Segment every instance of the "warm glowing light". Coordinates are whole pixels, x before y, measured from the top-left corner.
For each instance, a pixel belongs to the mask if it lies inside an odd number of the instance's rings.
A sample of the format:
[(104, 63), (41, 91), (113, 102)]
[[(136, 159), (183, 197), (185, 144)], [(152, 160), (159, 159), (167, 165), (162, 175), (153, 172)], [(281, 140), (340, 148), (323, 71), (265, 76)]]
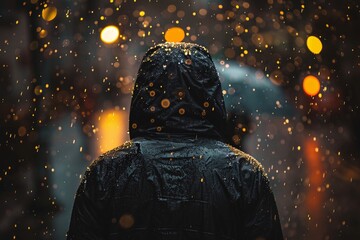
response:
[(39, 85), (34, 88), (34, 93), (37, 95), (41, 95), (43, 91), (42, 90), (41, 86)]
[(127, 121), (127, 117), (125, 113), (120, 111), (114, 110), (109, 110), (104, 112), (100, 114), (99, 121), (100, 121), (98, 130), (99, 138), (99, 150), (101, 154), (116, 147), (122, 144), (126, 141)]
[(39, 37), (41, 38), (45, 38), (47, 35), (47, 31), (43, 29), (39, 32)]
[(179, 27), (173, 27), (169, 29), (168, 29), (165, 34), (165, 40), (168, 42), (181, 42), (185, 37), (185, 33), (183, 29)]
[(320, 39), (314, 36), (309, 36), (306, 43), (308, 48), (311, 52), (315, 54), (319, 54), (321, 52), (322, 48), (322, 43)]
[(145, 16), (145, 11), (140, 11), (139, 14), (139, 16), (142, 16), (140, 17)]
[(125, 229), (128, 229), (132, 227), (134, 223), (134, 217), (130, 214), (125, 214), (120, 217), (119, 222), (120, 226)]
[(55, 7), (49, 6), (51, 7), (48, 7), (42, 10), (42, 18), (46, 21), (52, 21), (57, 15), (57, 8)]
[[(321, 161), (322, 155), (319, 149), (318, 143), (313, 140), (310, 138), (304, 141), (304, 153), (306, 166), (308, 175), (307, 174), (309, 188), (305, 196), (305, 203), (308, 211), (312, 217), (315, 222), (322, 222), (324, 217), (322, 214), (321, 208), (324, 198), (324, 193), (323, 188), (324, 182), (324, 178), (323, 171), (324, 173), (324, 168)], [(317, 227), (317, 231), (319, 230)]]
[(25, 135), (27, 131), (27, 129), (23, 126), (21, 126), (18, 130), (18, 135), (21, 137), (25, 136)]
[(109, 44), (116, 42), (119, 37), (120, 31), (119, 33), (119, 29), (116, 26), (112, 25), (108, 25), (110, 26), (106, 26), (101, 32), (100, 37), (103, 42)]
[(314, 76), (310, 75), (306, 77), (305, 77), (303, 81), (303, 89), (305, 93), (311, 96), (314, 96), (318, 94), (320, 90), (320, 81)]

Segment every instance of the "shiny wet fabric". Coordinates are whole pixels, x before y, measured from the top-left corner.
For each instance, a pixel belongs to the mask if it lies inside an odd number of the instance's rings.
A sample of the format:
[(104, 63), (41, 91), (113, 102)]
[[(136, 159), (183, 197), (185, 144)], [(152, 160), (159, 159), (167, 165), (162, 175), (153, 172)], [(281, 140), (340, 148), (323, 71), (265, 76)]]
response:
[(130, 141), (93, 161), (82, 180), (76, 195), (67, 239), (106, 239), (169, 240), (192, 239), (283, 239), (276, 204), (268, 180), (259, 162), (247, 154), (223, 142), (226, 116), (218, 75), (207, 50), (199, 45), (180, 43), (165, 43), (151, 48), (144, 56), (135, 85), (130, 114)]
[(130, 110), (130, 124), (129, 129), (131, 138), (142, 136), (150, 137), (169, 136), (177, 137), (188, 136), (202, 136), (208, 138), (224, 139), (226, 120), (226, 114), (220, 81), (218, 73), (207, 49), (199, 45), (186, 43), (167, 43), (157, 45), (149, 49), (143, 58), (136, 80)]

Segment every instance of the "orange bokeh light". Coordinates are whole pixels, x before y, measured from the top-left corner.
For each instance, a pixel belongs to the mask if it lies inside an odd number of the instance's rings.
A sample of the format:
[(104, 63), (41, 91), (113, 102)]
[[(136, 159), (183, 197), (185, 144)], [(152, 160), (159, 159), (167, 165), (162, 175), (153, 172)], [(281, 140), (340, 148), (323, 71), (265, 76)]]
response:
[(310, 96), (314, 96), (318, 94), (320, 90), (320, 81), (315, 76), (309, 75), (305, 77), (303, 81), (303, 89), (306, 94)]
[(57, 8), (52, 6), (50, 6), (42, 10), (42, 18), (46, 21), (52, 21), (57, 15)]
[(308, 190), (305, 196), (306, 196), (305, 202), (308, 213), (314, 223), (319, 225), (314, 228), (312, 227), (309, 231), (310, 236), (309, 239), (319, 239), (319, 234), (321, 235), (323, 228), (319, 223), (324, 222), (324, 217), (322, 209), (322, 204), (323, 206), (325, 195), (324, 190), (324, 167), (321, 161), (322, 155), (319, 150), (319, 146), (318, 142), (313, 139), (309, 138), (304, 141), (304, 153), (306, 162), (308, 183)]
[(185, 33), (183, 29), (179, 27), (173, 27), (169, 29), (168, 29), (165, 34), (165, 40), (168, 42), (181, 42), (185, 37)]
[(99, 137), (99, 153), (103, 153), (116, 147), (124, 143), (127, 139), (127, 117), (126, 113), (121, 111), (115, 110), (109, 110), (100, 114), (99, 119), (99, 133), (98, 131)]

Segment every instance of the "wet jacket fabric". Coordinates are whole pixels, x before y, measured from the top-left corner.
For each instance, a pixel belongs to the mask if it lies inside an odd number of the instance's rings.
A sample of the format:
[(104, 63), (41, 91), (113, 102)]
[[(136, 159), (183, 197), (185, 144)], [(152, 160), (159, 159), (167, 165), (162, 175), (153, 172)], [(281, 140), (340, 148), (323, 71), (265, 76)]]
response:
[(249, 155), (225, 143), (225, 126), (226, 114), (218, 75), (207, 49), (199, 45), (186, 43), (163, 43), (149, 49), (142, 60), (135, 84), (131, 106), (129, 127), (131, 140), (99, 157), (88, 168), (77, 191), (72, 213), (67, 239), (112, 239), (160, 240), (201, 239), (238, 239), (283, 239), (276, 203), (267, 178), (259, 162)]

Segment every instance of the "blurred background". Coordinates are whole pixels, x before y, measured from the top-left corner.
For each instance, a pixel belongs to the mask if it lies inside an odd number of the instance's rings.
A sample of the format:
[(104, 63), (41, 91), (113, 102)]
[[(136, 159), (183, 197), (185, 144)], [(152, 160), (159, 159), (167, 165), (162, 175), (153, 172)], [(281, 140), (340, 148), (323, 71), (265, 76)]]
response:
[(360, 9), (358, 1), (304, 1), (269, 0), (265, 1), (230, 1), (114, 0), (13, 0), (0, 3), (0, 200), (0, 239), (64, 239), (69, 223), (75, 193), (86, 167), (100, 154), (128, 140), (128, 116), (132, 89), (139, 65), (146, 50), (155, 44), (167, 41), (182, 41), (198, 43), (208, 48), (219, 72), (229, 118), (229, 141), (258, 159), (266, 170), (277, 201), (285, 239), (360, 239), (360, 167), (359, 160), (360, 114), (360, 50), (359, 25)]

